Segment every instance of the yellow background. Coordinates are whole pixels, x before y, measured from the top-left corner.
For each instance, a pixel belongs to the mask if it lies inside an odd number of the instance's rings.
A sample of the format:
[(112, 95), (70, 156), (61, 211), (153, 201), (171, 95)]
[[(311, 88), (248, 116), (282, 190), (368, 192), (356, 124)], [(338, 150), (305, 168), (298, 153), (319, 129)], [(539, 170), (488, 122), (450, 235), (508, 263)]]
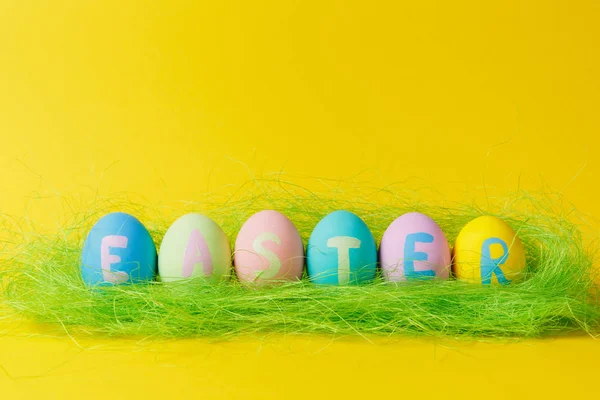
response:
[[(287, 177), (312, 176), (331, 180), (304, 180), (308, 188), (335, 186), (338, 179), (364, 180), (377, 187), (395, 182), (410, 188), (433, 186), (451, 200), (480, 190), (501, 195), (518, 187), (535, 190), (546, 182), (587, 215), (592, 234), (597, 231), (600, 127), (600, 4), (596, 1), (273, 1), (1, 0), (0, 11), (0, 212), (53, 225), (61, 216), (60, 196), (129, 193), (145, 196), (150, 201), (198, 200), (208, 192), (229, 192), (250, 178), (248, 170), (259, 176), (283, 170)], [(447, 398), (570, 398), (596, 395), (600, 360), (600, 343), (585, 337), (498, 344), (401, 340), (371, 344), (364, 341), (321, 338), (242, 339), (227, 343), (188, 340), (143, 344), (121, 339), (70, 338), (39, 336), (35, 327), (19, 327), (20, 334), (4, 332), (0, 338), (0, 398), (334, 398), (434, 397)]]

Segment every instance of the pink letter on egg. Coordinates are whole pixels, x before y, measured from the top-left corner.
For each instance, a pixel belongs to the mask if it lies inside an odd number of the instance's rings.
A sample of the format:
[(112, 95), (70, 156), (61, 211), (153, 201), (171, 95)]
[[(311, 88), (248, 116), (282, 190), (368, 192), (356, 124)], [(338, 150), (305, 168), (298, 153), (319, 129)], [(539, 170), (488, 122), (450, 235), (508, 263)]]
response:
[(213, 272), (213, 267), (208, 246), (204, 237), (197, 229), (194, 229), (190, 235), (186, 248), (183, 263), (183, 267), (182, 276), (186, 278), (192, 276), (196, 264), (200, 263), (203, 270), (204, 276), (210, 276)]
[(102, 238), (101, 243), (101, 267), (104, 281), (106, 282), (118, 284), (126, 281), (129, 277), (127, 273), (123, 271), (111, 272), (111, 265), (121, 261), (121, 256), (110, 254), (110, 247), (121, 248), (127, 248), (128, 238), (124, 236), (114, 235), (109, 235)]

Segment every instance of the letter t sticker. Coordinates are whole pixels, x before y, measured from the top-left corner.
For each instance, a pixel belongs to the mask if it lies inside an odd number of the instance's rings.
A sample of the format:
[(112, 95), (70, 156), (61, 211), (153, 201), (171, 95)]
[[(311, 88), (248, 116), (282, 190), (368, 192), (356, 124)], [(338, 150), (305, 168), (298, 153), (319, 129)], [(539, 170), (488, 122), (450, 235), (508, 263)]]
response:
[(361, 242), (359, 239), (353, 237), (343, 236), (337, 236), (328, 239), (327, 246), (331, 248), (337, 248), (338, 260), (338, 284), (343, 285), (348, 284), (350, 279), (350, 258), (349, 249), (354, 248), (360, 248)]

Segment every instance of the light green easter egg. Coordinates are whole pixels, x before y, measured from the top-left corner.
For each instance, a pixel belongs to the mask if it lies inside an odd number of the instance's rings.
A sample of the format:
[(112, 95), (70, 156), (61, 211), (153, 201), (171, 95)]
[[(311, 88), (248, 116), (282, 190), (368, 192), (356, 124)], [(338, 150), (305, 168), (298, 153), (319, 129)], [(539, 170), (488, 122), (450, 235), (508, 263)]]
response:
[(176, 220), (168, 229), (161, 244), (158, 259), (158, 268), (160, 279), (166, 282), (190, 278), (203, 277), (213, 284), (229, 277), (231, 269), (231, 251), (228, 239), (220, 226), (211, 219), (199, 213), (189, 213)]

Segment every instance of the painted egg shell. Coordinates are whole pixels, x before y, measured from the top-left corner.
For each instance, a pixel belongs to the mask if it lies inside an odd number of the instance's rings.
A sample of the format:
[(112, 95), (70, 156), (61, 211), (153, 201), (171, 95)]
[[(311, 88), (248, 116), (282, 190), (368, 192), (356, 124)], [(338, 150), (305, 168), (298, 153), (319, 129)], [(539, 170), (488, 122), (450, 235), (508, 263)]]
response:
[(265, 283), (270, 281), (297, 280), (301, 278), (304, 265), (304, 250), (301, 238), (295, 226), (285, 215), (273, 210), (266, 210), (257, 213), (250, 217), (243, 225), (236, 239), (234, 255), (234, 260), (236, 275), (241, 282)]
[(160, 247), (158, 262), (158, 270), (161, 281), (172, 281), (195, 277), (204, 277), (208, 282), (216, 283), (230, 276), (231, 265), (231, 251), (227, 237), (219, 225), (210, 218), (198, 213), (190, 213), (179, 218), (171, 225), (165, 234)]
[(82, 276), (85, 283), (89, 286), (128, 283), (133, 283), (151, 280), (155, 277), (157, 260), (156, 247), (149, 233), (142, 223), (134, 217), (126, 213), (116, 212), (104, 216), (93, 226), (84, 243), (82, 254)]
[(512, 228), (505, 222), (497, 217), (489, 216), (481, 216), (468, 223), (461, 231), (456, 240), (453, 253), (454, 262), (453, 271), (457, 279), (487, 285), (494, 283), (507, 284), (520, 278), (526, 266), (525, 254), (523, 244)]
[(413, 212), (402, 215), (392, 222), (383, 235), (380, 246), (380, 262), (383, 274), (386, 280), (393, 281), (401, 281), (409, 279), (420, 279), (437, 277), (443, 279), (448, 279), (450, 267), (450, 249), (444, 233), (434, 220), (424, 214)]
[(376, 276), (377, 258), (376, 243), (367, 225), (356, 215), (347, 211), (335, 211), (322, 219), (314, 229), (310, 237), (307, 248), (307, 270), (311, 281), (320, 284), (343, 285), (351, 283), (358, 283), (370, 281)]

